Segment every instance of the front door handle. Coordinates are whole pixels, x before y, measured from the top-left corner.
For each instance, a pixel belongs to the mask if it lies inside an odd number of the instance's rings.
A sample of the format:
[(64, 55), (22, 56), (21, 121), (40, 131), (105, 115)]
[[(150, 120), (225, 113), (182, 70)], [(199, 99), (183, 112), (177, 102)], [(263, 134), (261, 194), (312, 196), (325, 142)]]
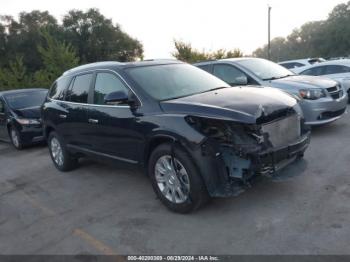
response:
[(96, 119), (88, 119), (88, 122), (93, 124), (97, 124), (99, 121)]
[(66, 119), (67, 117), (67, 115), (63, 114), (59, 114), (59, 117), (63, 119)]

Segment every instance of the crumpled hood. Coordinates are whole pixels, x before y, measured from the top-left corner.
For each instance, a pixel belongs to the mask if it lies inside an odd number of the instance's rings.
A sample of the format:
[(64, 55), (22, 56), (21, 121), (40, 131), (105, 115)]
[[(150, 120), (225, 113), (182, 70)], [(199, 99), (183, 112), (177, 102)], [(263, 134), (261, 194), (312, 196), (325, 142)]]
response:
[(40, 111), (40, 107), (33, 107), (29, 108), (19, 109), (13, 110), (18, 117), (32, 119), (39, 119), (41, 116)]
[(244, 87), (236, 87), (226, 88), (185, 97), (161, 102), (160, 104), (163, 110), (167, 113), (178, 113), (190, 115), (194, 115), (222, 119), (230, 120), (254, 124), (260, 116), (267, 116), (278, 111), (291, 108), (295, 106), (297, 102), (294, 98), (280, 90), (274, 88), (264, 87), (256, 87), (246, 86)]
[(294, 87), (298, 89), (303, 89), (308, 88), (306, 89), (315, 88), (326, 88), (333, 87), (338, 84), (337, 83), (337, 82), (331, 79), (323, 77), (314, 76), (298, 75), (294, 75), (296, 76), (291, 76), (280, 79), (272, 80), (269, 82), (271, 86), (278, 88), (285, 87)]

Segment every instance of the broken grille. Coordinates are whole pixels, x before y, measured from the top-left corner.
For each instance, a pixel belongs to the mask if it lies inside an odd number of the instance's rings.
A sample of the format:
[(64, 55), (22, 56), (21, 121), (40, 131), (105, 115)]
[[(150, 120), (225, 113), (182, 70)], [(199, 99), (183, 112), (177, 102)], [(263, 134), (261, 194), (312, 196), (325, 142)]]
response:
[(277, 147), (286, 146), (291, 143), (295, 142), (301, 135), (301, 125), (300, 116), (296, 114), (291, 115), (291, 116), (281, 119), (262, 125), (262, 129), (263, 133), (267, 133), (268, 139), (271, 143), (273, 147)]

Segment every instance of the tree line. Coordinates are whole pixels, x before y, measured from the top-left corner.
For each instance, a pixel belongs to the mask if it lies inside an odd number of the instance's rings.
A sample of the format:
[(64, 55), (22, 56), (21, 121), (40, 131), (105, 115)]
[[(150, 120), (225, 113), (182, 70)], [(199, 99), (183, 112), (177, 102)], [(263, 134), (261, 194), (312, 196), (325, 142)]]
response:
[[(49, 87), (55, 79), (65, 71), (78, 65), (99, 61), (113, 60), (118, 61), (134, 61), (143, 59), (143, 47), (140, 42), (123, 31), (120, 26), (104, 16), (96, 9), (90, 9), (85, 12), (80, 10), (72, 10), (65, 14), (60, 24), (48, 11), (21, 12), (16, 20), (13, 16), (0, 16), (0, 91), (5, 89), (36, 87)], [(271, 60), (276, 61), (309, 57), (333, 57), (350, 55), (350, 1), (346, 3), (337, 5), (331, 12), (326, 20), (322, 21), (309, 22), (294, 31), (286, 37), (276, 37), (271, 42)], [(193, 48), (191, 44), (174, 39), (174, 45), (175, 51), (171, 54), (177, 59), (191, 63), (206, 60), (239, 57), (244, 55), (238, 48), (230, 50), (221, 49), (210, 52)], [(267, 58), (267, 45), (253, 51), (253, 56)]]
[(242, 51), (241, 50), (237, 48), (230, 50), (220, 49), (215, 51), (209, 52), (204, 50), (202, 51), (196, 50), (198, 49), (193, 48), (191, 44), (178, 40), (174, 40), (175, 50), (172, 54), (176, 59), (190, 63), (193, 63), (201, 61), (217, 59), (233, 58), (238, 57), (242, 57), (243, 55)]
[[(134, 61), (143, 59), (143, 46), (138, 40), (133, 38), (123, 31), (118, 24), (114, 24), (112, 20), (105, 17), (96, 9), (90, 9), (85, 12), (80, 10), (72, 10), (63, 16), (61, 24), (49, 12), (35, 10), (31, 12), (21, 12), (17, 18), (5, 15), (0, 17), (0, 91), (9, 89), (37, 87), (49, 87), (55, 79), (65, 71), (78, 65), (99, 61)], [(244, 55), (239, 49), (228, 51), (221, 49), (213, 52), (199, 51), (193, 48), (191, 44), (175, 40), (175, 51), (172, 55), (178, 59), (189, 63), (210, 59), (235, 57)]]
[(34, 87), (49, 87), (56, 78), (66, 70), (78, 65), (92, 62), (109, 60), (126, 61), (134, 61), (143, 57), (143, 46), (138, 40), (133, 38), (123, 31), (118, 24), (114, 24), (111, 19), (107, 19), (96, 9), (90, 9), (85, 12), (80, 10), (72, 10), (65, 14), (60, 25), (54, 17), (47, 12), (36, 11), (20, 13), (18, 19), (10, 16), (0, 16), (0, 90)]
[[(329, 14), (327, 20), (310, 22), (306, 23), (299, 28), (294, 30), (291, 34), (286, 37), (277, 37), (271, 40), (271, 60), (276, 61), (312, 57), (325, 57), (323, 58), (350, 56), (350, 1), (348, 2), (337, 5)], [(257, 57), (267, 58), (267, 45), (266, 45), (254, 51), (253, 55)]]

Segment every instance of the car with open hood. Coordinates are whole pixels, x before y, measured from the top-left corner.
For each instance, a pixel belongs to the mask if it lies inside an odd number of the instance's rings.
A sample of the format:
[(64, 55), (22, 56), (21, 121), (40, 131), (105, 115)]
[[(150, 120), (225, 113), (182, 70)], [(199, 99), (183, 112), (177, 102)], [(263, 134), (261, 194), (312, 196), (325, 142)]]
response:
[(33, 89), (21, 89), (5, 91), (0, 92), (0, 140), (10, 141), (16, 149), (21, 149), (26, 146), (34, 144), (43, 141), (44, 137), (43, 136), (40, 109), (41, 106), (45, 100), (47, 93), (47, 89), (31, 88)]
[(256, 87), (232, 88), (223, 81), (191, 65), (174, 60), (153, 60), (149, 61), (122, 63), (116, 62), (102, 62), (81, 66), (68, 71), (55, 81), (42, 108), (42, 116), (50, 153), (54, 164), (60, 171), (67, 171), (77, 167), (79, 157), (89, 156), (140, 165), (145, 168), (157, 196), (171, 210), (183, 213), (189, 212), (201, 206), (211, 197), (224, 197), (236, 195), (255, 177), (261, 175), (270, 175), (301, 157), (309, 144), (309, 128), (305, 125), (302, 112), (295, 98), (277, 89)]
[(244, 57), (242, 58), (234, 58), (200, 62), (194, 65), (220, 78), (232, 86), (253, 85), (267, 86), (280, 89), (293, 95), (298, 99), (308, 125), (320, 125), (329, 123), (338, 119), (346, 112), (347, 104), (347, 93), (344, 88), (339, 82), (326, 78), (314, 76), (306, 76), (297, 75), (285, 68), (273, 62), (264, 59)]

